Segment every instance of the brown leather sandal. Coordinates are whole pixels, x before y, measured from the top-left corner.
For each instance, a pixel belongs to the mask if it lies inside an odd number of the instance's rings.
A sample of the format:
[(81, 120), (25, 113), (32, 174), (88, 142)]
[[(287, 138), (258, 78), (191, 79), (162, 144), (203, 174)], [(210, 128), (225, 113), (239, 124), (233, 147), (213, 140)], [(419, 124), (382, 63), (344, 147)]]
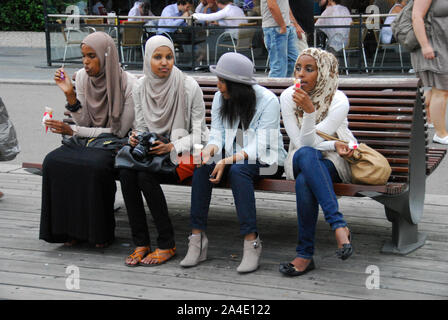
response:
[[(139, 266), (141, 261), (150, 251), (150, 247), (144, 247), (140, 248), (136, 248), (132, 254), (127, 257), (125, 261), (125, 265), (129, 267), (134, 267)], [(130, 263), (126, 262), (127, 258), (128, 260), (129, 258), (133, 260), (137, 260), (137, 262), (135, 263)]]
[(153, 259), (158, 261), (155, 263), (146, 263), (140, 262), (140, 266), (146, 266), (144, 267), (151, 266), (155, 266), (160, 265), (164, 263), (173, 257), (176, 253), (176, 247), (169, 249), (160, 249), (158, 248), (153, 252), (149, 254), (144, 259), (148, 258)]

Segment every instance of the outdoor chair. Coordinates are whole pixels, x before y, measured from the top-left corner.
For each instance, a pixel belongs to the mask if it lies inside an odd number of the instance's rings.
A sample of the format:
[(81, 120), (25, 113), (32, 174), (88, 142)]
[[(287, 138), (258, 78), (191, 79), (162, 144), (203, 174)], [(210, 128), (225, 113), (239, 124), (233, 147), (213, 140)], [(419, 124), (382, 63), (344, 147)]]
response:
[(402, 73), (404, 73), (403, 59), (402, 56), (402, 49), (400, 43), (396, 42), (390, 43), (391, 44), (386, 44), (381, 42), (380, 31), (380, 29), (375, 29), (374, 32), (375, 39), (377, 43), (377, 47), (375, 53), (372, 67), (375, 67), (377, 56), (380, 49), (383, 49), (383, 56), (381, 62), (381, 67), (383, 66), (387, 48), (388, 49), (396, 49), (398, 48), (399, 55), (401, 68)]
[[(245, 23), (239, 24), (238, 34), (237, 35), (237, 39), (233, 38), (231, 33), (227, 31), (224, 32), (218, 37), (215, 48), (215, 64), (217, 60), (218, 48), (219, 47), (227, 48), (228, 50), (233, 48), (234, 52), (237, 52), (237, 50), (250, 50), (251, 52), (252, 62), (255, 64), (254, 54), (252, 41), (255, 34), (256, 30), (255, 28), (246, 28), (244, 27), (250, 27), (258, 25), (256, 23)], [(227, 41), (227, 43), (221, 43), (230, 38), (231, 44)]]
[[(124, 25), (121, 44), (120, 49), (121, 50), (122, 64), (126, 61), (131, 61), (132, 56), (134, 57), (134, 61), (136, 61), (136, 51), (139, 47), (142, 53), (142, 57), (144, 57), (144, 53), (143, 28), (144, 22), (138, 21), (123, 21), (122, 24)], [(124, 49), (129, 49), (127, 53), (127, 58), (125, 60)], [(134, 52), (134, 55), (131, 54)]]
[(61, 30), (63, 37), (65, 46), (64, 51), (63, 59), (62, 59), (64, 64), (66, 61), (67, 50), (70, 45), (76, 45), (79, 47), (86, 34), (84, 33), (92, 33), (96, 31), (95, 28), (91, 27), (86, 27), (82, 29), (71, 27), (65, 27), (61, 19), (59, 19), (55, 21), (61, 25)]
[(364, 44), (365, 39), (367, 35), (367, 28), (363, 28), (361, 33), (361, 38), (360, 40), (359, 27), (359, 22), (352, 22), (350, 26), (349, 37), (348, 45), (346, 47), (343, 41), (343, 50), (342, 48), (344, 58), (344, 62), (346, 70), (346, 74), (349, 75), (347, 57), (347, 52), (352, 51), (357, 51), (361, 50), (362, 52), (364, 62), (365, 66), (365, 71), (368, 72), (368, 68)]
[(96, 19), (92, 19), (94, 18), (90, 19), (84, 19), (85, 24), (92, 25), (100, 25), (100, 26), (96, 27), (98, 26), (92, 27), (94, 26), (90, 26), (90, 28), (92, 28), (96, 31), (105, 31), (105, 28), (101, 26), (101, 25), (104, 25), (104, 20), (100, 18)]

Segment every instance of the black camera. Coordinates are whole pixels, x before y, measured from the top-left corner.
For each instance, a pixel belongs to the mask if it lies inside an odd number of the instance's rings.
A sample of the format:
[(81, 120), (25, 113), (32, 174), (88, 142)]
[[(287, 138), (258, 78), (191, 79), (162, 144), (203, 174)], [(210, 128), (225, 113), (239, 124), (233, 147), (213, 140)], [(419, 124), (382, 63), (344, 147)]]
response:
[(145, 132), (136, 136), (136, 138), (139, 142), (134, 148), (132, 151), (132, 156), (138, 161), (143, 161), (147, 155), (150, 149), (153, 144), (158, 138), (157, 134), (150, 132)]

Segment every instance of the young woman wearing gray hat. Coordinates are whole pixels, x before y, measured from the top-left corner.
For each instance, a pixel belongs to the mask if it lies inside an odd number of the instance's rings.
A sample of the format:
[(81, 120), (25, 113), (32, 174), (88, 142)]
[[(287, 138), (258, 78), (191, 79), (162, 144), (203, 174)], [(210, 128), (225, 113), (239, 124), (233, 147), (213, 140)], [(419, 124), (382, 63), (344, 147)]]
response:
[(231, 52), (223, 55), (216, 66), (211, 66), (209, 70), (218, 77), (218, 91), (214, 97), (212, 105), (212, 120), (209, 142), (202, 152), (202, 164), (197, 167), (193, 176), (191, 203), (191, 219), (192, 233), (189, 238), (189, 246), (187, 254), (180, 264), (184, 267), (192, 267), (207, 258), (208, 239), (205, 233), (212, 190), (213, 186), (227, 180), (231, 185), (240, 226), (240, 232), (244, 237), (244, 251), (242, 261), (236, 271), (243, 273), (255, 271), (258, 267), (262, 247), (256, 224), (256, 213), (253, 183), (264, 175), (281, 175), (283, 171), (277, 167), (282, 166), (286, 155), (280, 130), (280, 105), (278, 99), (271, 91), (257, 84), (253, 76), (254, 67), (251, 61), (241, 54)]

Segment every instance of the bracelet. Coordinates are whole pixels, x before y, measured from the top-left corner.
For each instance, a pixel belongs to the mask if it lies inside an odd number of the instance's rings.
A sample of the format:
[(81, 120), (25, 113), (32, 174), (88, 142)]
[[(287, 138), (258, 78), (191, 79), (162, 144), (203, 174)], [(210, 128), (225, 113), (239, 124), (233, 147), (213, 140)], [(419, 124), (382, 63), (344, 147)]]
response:
[(82, 107), (80, 101), (77, 99), (75, 104), (74, 105), (70, 105), (68, 102), (65, 107), (66, 107), (67, 110), (71, 112), (75, 112), (79, 110)]

